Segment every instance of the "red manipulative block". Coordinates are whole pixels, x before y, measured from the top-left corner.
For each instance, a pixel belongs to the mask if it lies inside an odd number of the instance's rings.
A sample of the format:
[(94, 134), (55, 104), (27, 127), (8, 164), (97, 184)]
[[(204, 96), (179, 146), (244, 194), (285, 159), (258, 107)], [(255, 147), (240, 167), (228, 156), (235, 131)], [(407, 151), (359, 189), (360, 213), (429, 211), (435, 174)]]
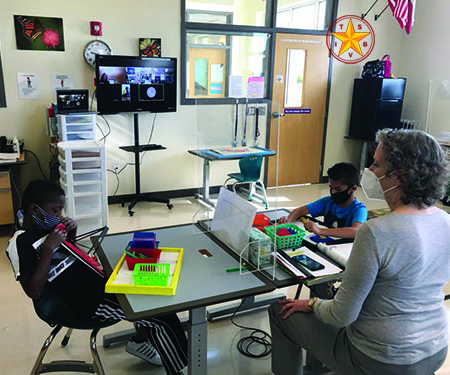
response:
[(276, 234), (279, 236), (289, 236), (293, 234), (291, 233), (286, 229), (286, 228), (282, 228), (278, 230)]
[(254, 219), (253, 226), (254, 227), (264, 232), (267, 225), (269, 225), (270, 219), (269, 217), (264, 214), (256, 214)]

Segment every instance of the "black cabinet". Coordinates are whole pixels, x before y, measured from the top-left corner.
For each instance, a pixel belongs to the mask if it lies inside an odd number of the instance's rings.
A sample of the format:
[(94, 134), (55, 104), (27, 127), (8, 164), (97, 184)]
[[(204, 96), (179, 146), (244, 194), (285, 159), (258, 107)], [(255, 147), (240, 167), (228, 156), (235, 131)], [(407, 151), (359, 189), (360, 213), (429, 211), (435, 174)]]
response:
[(351, 113), (349, 131), (349, 137), (367, 141), (374, 141), (376, 132), (380, 129), (387, 128), (397, 128), (401, 127), (400, 123), (406, 82), (406, 78), (391, 79), (393, 78), (371, 78), (367, 79), (357, 78), (354, 82)]

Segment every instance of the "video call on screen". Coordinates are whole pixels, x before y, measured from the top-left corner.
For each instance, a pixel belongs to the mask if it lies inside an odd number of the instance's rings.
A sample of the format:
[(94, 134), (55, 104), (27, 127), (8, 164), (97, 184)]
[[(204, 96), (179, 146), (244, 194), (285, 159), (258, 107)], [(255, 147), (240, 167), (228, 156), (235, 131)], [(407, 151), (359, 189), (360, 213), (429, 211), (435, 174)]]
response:
[(105, 67), (99, 67), (99, 85), (111, 85), (111, 93), (114, 101), (121, 101), (125, 102), (138, 101), (163, 101), (165, 97), (165, 85), (174, 83), (175, 72), (173, 68), (137, 67), (113, 67), (107, 66)]

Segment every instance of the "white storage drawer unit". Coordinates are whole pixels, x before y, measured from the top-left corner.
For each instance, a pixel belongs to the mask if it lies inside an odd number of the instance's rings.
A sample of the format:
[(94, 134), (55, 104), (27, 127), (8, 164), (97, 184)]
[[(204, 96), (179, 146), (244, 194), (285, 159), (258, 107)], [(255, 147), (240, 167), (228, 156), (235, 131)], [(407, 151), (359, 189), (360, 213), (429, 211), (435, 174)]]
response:
[(65, 214), (70, 217), (76, 220), (78, 224), (78, 233), (81, 234), (99, 228), (108, 224), (107, 188), (106, 167), (106, 149), (104, 145), (95, 141), (69, 141), (58, 143), (60, 168), (59, 166), (60, 178), (60, 183), (66, 195), (66, 203)]
[(96, 136), (96, 113), (84, 113), (82, 114), (76, 114), (58, 115), (57, 118), (59, 137), (61, 141), (72, 141), (95, 140)]

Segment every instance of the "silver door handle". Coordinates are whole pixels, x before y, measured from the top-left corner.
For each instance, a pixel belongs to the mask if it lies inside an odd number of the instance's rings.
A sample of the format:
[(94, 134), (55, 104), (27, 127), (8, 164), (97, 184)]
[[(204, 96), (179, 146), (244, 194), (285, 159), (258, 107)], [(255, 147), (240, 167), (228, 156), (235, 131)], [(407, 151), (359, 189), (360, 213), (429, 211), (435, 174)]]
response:
[(273, 118), (283, 117), (286, 115), (278, 112), (273, 112), (272, 115)]

